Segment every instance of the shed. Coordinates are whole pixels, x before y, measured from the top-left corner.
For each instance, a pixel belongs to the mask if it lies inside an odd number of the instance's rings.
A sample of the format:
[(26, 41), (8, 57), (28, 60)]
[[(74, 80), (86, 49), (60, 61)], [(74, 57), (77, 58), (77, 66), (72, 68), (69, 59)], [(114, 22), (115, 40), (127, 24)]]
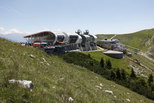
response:
[(109, 50), (105, 52), (103, 52), (104, 54), (114, 58), (120, 59), (123, 58), (123, 52), (117, 51)]

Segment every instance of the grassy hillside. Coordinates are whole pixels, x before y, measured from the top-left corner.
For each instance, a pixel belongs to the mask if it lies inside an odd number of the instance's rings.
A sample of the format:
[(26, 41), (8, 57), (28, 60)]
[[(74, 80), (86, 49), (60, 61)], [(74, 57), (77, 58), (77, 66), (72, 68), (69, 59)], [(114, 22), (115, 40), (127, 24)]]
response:
[(112, 67), (115, 68), (119, 68), (126, 69), (124, 70), (128, 72), (128, 73), (130, 72), (132, 67), (130, 66), (132, 65), (137, 66), (135, 67), (140, 68), (138, 69), (144, 72), (140, 73), (146, 76), (147, 76), (151, 73), (152, 73), (150, 70), (154, 71), (154, 62), (150, 61), (146, 58), (142, 56), (138, 55), (137, 54), (130, 58), (133, 59), (138, 59), (140, 62), (142, 64), (148, 68), (150, 69), (144, 69), (146, 68), (142, 67), (139, 65), (130, 60), (129, 57), (125, 56), (121, 59), (119, 59), (113, 58), (103, 54), (101, 51), (96, 51), (98, 52), (83, 52), (86, 54), (90, 54), (91, 57), (99, 62), (100, 62), (101, 58), (104, 58), (104, 60), (110, 60), (112, 63)]
[[(111, 60), (112, 64), (113, 67), (116, 68), (122, 68), (129, 69), (128, 65), (129, 67), (129, 62), (125, 57), (122, 59), (118, 59), (110, 57), (106, 55), (99, 51), (97, 52), (83, 52), (86, 54), (90, 54), (92, 58), (98, 61), (98, 62), (102, 59), (100, 58), (104, 58), (104, 60)], [(126, 69), (126, 71), (127, 71), (127, 70)]]
[[(144, 56), (142, 55), (138, 55), (141, 56), (144, 58), (145, 55), (146, 57), (149, 56), (149, 57), (154, 59), (154, 29), (146, 29), (148, 30), (144, 30), (137, 32), (128, 34), (118, 35), (114, 38), (121, 40), (119, 41), (126, 45), (127, 48), (131, 51), (133, 50), (134, 52), (134, 48), (137, 49), (135, 48), (139, 49), (141, 54), (144, 54)], [(97, 35), (97, 36), (99, 39), (110, 38), (113, 36), (114, 36), (114, 34), (108, 35), (99, 35), (101, 34)], [(147, 60), (150, 62), (153, 62), (149, 60)], [(154, 67), (149, 67), (152, 68)]]
[[(127, 45), (143, 50), (147, 50), (148, 48), (153, 46), (154, 44), (154, 29), (147, 29), (149, 30), (145, 30), (133, 33), (122, 35), (117, 35), (115, 38), (119, 39), (121, 42)], [(97, 35), (99, 39), (108, 38), (112, 37), (114, 34), (110, 35)]]
[[(73, 103), (128, 103), (130, 99), (130, 103), (154, 103), (154, 101), (150, 100), (119, 85), (107, 80), (96, 74), (82, 67), (67, 63), (57, 56), (50, 56), (43, 52), (33, 48), (20, 46), (20, 44), (13, 43), (3, 39), (0, 39), (0, 78), (0, 101), (3, 103), (19, 103), (23, 102), (28, 103), (69, 103), (68, 98), (71, 97), (74, 99)], [(32, 80), (34, 84), (34, 88), (32, 92), (28, 91), (28, 90), (21, 87), (16, 84), (9, 84), (8, 81), (10, 79)], [(113, 90), (113, 95), (104, 92), (104, 90)]]

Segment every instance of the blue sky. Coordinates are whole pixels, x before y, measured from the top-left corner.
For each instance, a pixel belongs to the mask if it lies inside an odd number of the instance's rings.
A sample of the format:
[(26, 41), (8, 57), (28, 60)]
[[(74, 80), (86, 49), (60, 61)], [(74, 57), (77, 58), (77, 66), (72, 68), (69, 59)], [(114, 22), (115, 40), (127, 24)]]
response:
[(44, 30), (51, 30), (58, 31), (73, 32), (78, 29), (84, 30), (87, 29), (93, 33), (95, 34), (100, 33), (128, 33), (133, 32), (144, 29), (154, 28), (154, 0), (0, 0), (0, 28), (1, 34), (3, 30), (3, 32), (8, 33), (12, 31), (15, 32), (36, 32)]

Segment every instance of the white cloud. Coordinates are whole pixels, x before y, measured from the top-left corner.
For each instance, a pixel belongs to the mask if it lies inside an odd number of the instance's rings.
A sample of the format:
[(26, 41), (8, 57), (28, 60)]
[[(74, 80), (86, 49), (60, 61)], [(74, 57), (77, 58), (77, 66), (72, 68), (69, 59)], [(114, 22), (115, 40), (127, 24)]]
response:
[(0, 27), (0, 31), (3, 31), (4, 29), (4, 27)]
[(7, 30), (2, 33), (7, 35), (8, 34), (12, 34), (16, 33), (19, 34), (23, 34), (23, 32), (16, 29), (9, 29), (11, 30)]
[(0, 27), (0, 34), (4, 35), (13, 34), (30, 34), (28, 32), (24, 32), (14, 28), (12, 29), (7, 29), (3, 27)]

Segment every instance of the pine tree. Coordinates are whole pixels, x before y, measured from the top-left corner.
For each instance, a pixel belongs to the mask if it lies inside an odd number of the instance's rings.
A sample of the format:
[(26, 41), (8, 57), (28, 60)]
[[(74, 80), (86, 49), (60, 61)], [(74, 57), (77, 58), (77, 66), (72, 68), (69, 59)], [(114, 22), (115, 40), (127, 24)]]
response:
[(100, 64), (103, 69), (105, 66), (104, 60), (105, 59), (101, 58)]
[(106, 68), (108, 69), (112, 69), (112, 65), (110, 60), (107, 60), (106, 63)]
[(126, 80), (126, 73), (124, 69), (122, 69), (121, 74), (123, 80)]
[(151, 83), (151, 90), (154, 91), (154, 83)]
[(116, 75), (112, 70), (110, 76), (111, 80), (114, 80), (116, 77)]
[(140, 79), (139, 82), (141, 85), (141, 86), (146, 87), (147, 87), (147, 84), (145, 80), (144, 79)]
[(117, 69), (116, 74), (116, 78), (120, 80), (121, 80), (121, 74), (120, 69)]
[(150, 74), (148, 80), (148, 84), (151, 85), (151, 84), (154, 80), (153, 81), (153, 76), (154, 75)]
[(130, 76), (131, 78), (136, 79), (136, 75), (133, 69), (132, 68)]

